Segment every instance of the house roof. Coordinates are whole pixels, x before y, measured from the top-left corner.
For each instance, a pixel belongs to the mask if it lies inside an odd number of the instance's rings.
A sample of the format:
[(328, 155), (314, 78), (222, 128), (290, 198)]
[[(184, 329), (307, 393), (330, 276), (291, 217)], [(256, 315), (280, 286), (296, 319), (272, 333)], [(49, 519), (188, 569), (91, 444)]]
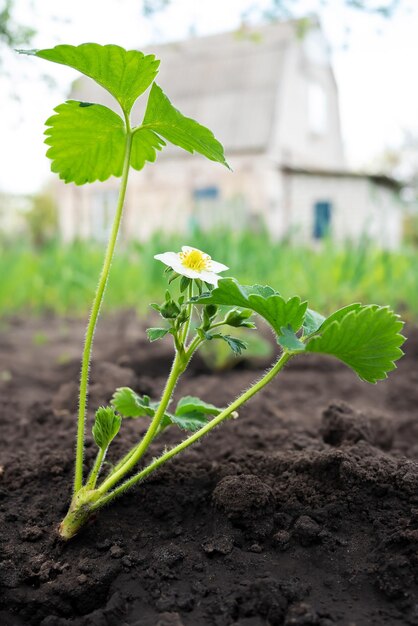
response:
[(209, 127), (222, 141), (227, 152), (263, 150), (268, 146), (277, 107), (277, 99), (286, 49), (295, 38), (294, 25), (290, 22), (281, 22), (266, 26), (212, 36), (195, 38), (180, 42), (153, 47), (152, 52), (162, 59), (161, 68), (157, 80), (177, 108), (186, 115)]
[(309, 176), (360, 179), (367, 179), (374, 183), (391, 189), (395, 191), (400, 191), (403, 186), (401, 182), (391, 177), (384, 174), (373, 174), (365, 172), (359, 172), (348, 170), (335, 170), (311, 168), (307, 169), (285, 165), (280, 168), (283, 173), (287, 174), (304, 175)]
[[(154, 54), (162, 60), (157, 80), (172, 102), (185, 115), (195, 119), (212, 130), (221, 141), (228, 153), (240, 151), (251, 152), (264, 150), (268, 147), (277, 107), (277, 101), (286, 50), (289, 44), (296, 39), (295, 22), (287, 21), (204, 37), (195, 37), (182, 41), (151, 46), (145, 51)], [(82, 77), (73, 84), (71, 98), (100, 102), (115, 109), (111, 98), (87, 78)], [(142, 119), (145, 103), (140, 98), (134, 109), (134, 120)], [(162, 153), (171, 156), (174, 150), (168, 146)]]

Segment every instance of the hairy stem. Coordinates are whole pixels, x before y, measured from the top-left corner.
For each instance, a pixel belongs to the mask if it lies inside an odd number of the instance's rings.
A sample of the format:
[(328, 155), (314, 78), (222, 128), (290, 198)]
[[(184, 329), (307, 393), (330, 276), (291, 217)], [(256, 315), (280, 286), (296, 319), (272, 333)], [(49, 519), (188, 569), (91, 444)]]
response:
[(166, 462), (200, 439), (227, 418), (243, 404), (247, 401), (271, 381), (283, 368), (292, 356), (291, 354), (284, 352), (280, 358), (262, 378), (239, 397), (217, 416), (196, 432), (182, 442), (153, 461), (146, 467), (109, 493), (104, 496), (105, 488), (105, 482), (98, 490), (102, 496), (92, 505), (92, 510), (96, 510), (109, 502), (137, 483), (143, 480), (151, 473), (156, 470)]
[(179, 377), (183, 370), (182, 358), (177, 352), (172, 365), (171, 371), (166, 383), (161, 400), (153, 418), (142, 440), (134, 449), (134, 451), (130, 452), (125, 456), (126, 460), (122, 465), (118, 463), (117, 470), (112, 472), (98, 488), (99, 494), (104, 494), (127, 473), (132, 470), (135, 465), (145, 453), (157, 432), (171, 398)]
[(95, 461), (86, 485), (86, 489), (94, 489), (96, 485), (97, 479), (105, 457), (107, 449), (99, 448)]
[(74, 494), (81, 489), (83, 482), (83, 468), (85, 424), (88, 396), (88, 380), (94, 334), (109, 275), (121, 221), (128, 179), (132, 144), (132, 135), (128, 119), (126, 119), (126, 139), (124, 163), (118, 200), (116, 211), (98, 284), (93, 303), (87, 328), (83, 352), (80, 378), (78, 419), (74, 487)]
[[(186, 368), (194, 352), (202, 341), (196, 336), (185, 353), (185, 347), (190, 327), (193, 305), (189, 303), (188, 308), (188, 316), (181, 334), (181, 350), (177, 351), (167, 383), (157, 410), (145, 435), (141, 442), (132, 448), (116, 465), (99, 488), (99, 491), (105, 493), (128, 472), (129, 472), (145, 453), (152, 441), (159, 433), (162, 420), (178, 380), (181, 375)], [(189, 299), (191, 299), (193, 292), (193, 285), (189, 286)]]

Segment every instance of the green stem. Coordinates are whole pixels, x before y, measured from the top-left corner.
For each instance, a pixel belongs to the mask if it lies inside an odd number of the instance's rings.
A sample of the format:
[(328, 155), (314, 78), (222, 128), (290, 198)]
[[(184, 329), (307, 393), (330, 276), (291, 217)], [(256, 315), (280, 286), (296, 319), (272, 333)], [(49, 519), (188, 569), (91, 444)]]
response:
[(93, 468), (92, 468), (90, 476), (86, 484), (86, 488), (91, 490), (95, 488), (98, 476), (103, 462), (107, 451), (107, 449), (99, 448)]
[[(106, 480), (109, 479), (117, 473), (119, 474), (119, 470), (127, 464), (127, 463), (132, 457), (140, 445), (142, 445), (142, 441), (141, 443), (136, 445), (113, 467)], [(196, 350), (203, 342), (197, 335), (191, 342), (185, 353), (186, 367), (193, 355)], [(153, 436), (149, 443), (151, 443), (154, 438), (159, 435), (160, 431), (161, 421), (164, 414), (162, 411), (159, 421), (158, 428), (153, 432)], [(183, 370), (184, 365), (182, 365), (179, 371), (179, 377)], [(159, 412), (160, 405), (158, 410)]]
[[(187, 319), (185, 323), (182, 331), (180, 334), (180, 351), (183, 358), (183, 372), (189, 362), (186, 355), (186, 344), (190, 328), (193, 312), (193, 304), (189, 303), (187, 306)], [(188, 300), (190, 301), (193, 296), (193, 282), (190, 283), (188, 290)]]
[(197, 349), (204, 341), (197, 334), (192, 341), (190, 343), (185, 353), (187, 363), (189, 362), (192, 356)]
[(272, 380), (283, 368), (293, 355), (286, 352), (285, 351), (275, 365), (262, 378), (239, 397), (217, 416), (196, 432), (182, 442), (153, 461), (149, 465), (126, 481), (121, 485), (106, 495), (102, 495), (109, 489), (104, 489), (105, 483), (98, 490), (102, 496), (92, 506), (92, 510), (98, 509), (123, 493), (132, 486), (141, 481), (167, 461), (197, 441), (226, 419), (244, 403), (247, 401)]
[(109, 275), (121, 221), (129, 173), (132, 144), (132, 134), (128, 119), (126, 119), (126, 139), (125, 152), (121, 183), (116, 211), (102, 269), (93, 303), (87, 328), (83, 352), (80, 380), (76, 454), (74, 486), (74, 493), (78, 492), (83, 483), (83, 467), (85, 424), (88, 396), (88, 379), (94, 334)]
[(116, 471), (113, 471), (98, 488), (99, 494), (104, 494), (127, 473), (134, 467), (146, 451), (151, 443), (158, 430), (160, 424), (171, 398), (179, 377), (183, 370), (183, 361), (180, 354), (176, 352), (176, 356), (173, 362), (172, 368), (162, 395), (161, 400), (149, 427), (142, 440), (134, 449), (125, 456), (126, 461), (122, 465), (118, 463)]

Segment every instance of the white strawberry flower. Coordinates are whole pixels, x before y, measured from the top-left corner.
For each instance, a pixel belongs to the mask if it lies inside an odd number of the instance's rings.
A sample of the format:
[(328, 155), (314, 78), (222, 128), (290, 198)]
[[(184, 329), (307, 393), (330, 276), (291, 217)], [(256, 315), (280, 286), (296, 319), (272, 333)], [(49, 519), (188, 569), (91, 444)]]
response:
[(230, 268), (223, 264), (212, 260), (210, 256), (198, 249), (187, 246), (183, 246), (182, 251), (178, 253), (172, 252), (167, 252), (155, 255), (154, 258), (159, 260), (179, 274), (191, 279), (199, 279), (205, 282), (216, 286), (220, 277), (217, 274)]

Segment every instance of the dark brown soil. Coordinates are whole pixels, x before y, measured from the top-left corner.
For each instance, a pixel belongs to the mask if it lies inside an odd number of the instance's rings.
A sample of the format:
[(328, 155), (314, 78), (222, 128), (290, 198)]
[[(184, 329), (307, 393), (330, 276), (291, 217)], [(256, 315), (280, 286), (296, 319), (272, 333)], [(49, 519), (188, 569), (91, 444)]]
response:
[[(350, 370), (326, 357), (300, 357), (289, 365), (281, 377), (243, 409), (238, 420), (228, 422), (151, 477), (144, 484), (101, 512), (78, 537), (66, 544), (57, 540), (55, 529), (68, 504), (72, 478), (78, 370), (84, 328), (82, 322), (53, 319), (13, 321), (0, 332), (0, 518), (0, 625), (85, 626), (319, 626), (418, 625), (418, 332), (408, 328), (407, 354), (389, 380), (373, 386), (358, 381)], [(169, 367), (170, 350), (165, 342), (148, 346), (139, 323), (131, 313), (104, 319), (97, 335), (92, 373), (91, 408), (108, 401), (116, 386), (129, 385), (158, 397)], [(226, 403), (261, 374), (263, 366), (248, 364), (217, 376), (209, 374), (197, 357), (178, 392), (194, 394), (218, 404)], [(130, 421), (115, 442), (113, 455), (121, 453), (143, 433), (145, 423)], [(172, 431), (150, 453), (174, 442), (177, 435)], [(89, 436), (86, 463), (91, 463), (95, 451)]]

